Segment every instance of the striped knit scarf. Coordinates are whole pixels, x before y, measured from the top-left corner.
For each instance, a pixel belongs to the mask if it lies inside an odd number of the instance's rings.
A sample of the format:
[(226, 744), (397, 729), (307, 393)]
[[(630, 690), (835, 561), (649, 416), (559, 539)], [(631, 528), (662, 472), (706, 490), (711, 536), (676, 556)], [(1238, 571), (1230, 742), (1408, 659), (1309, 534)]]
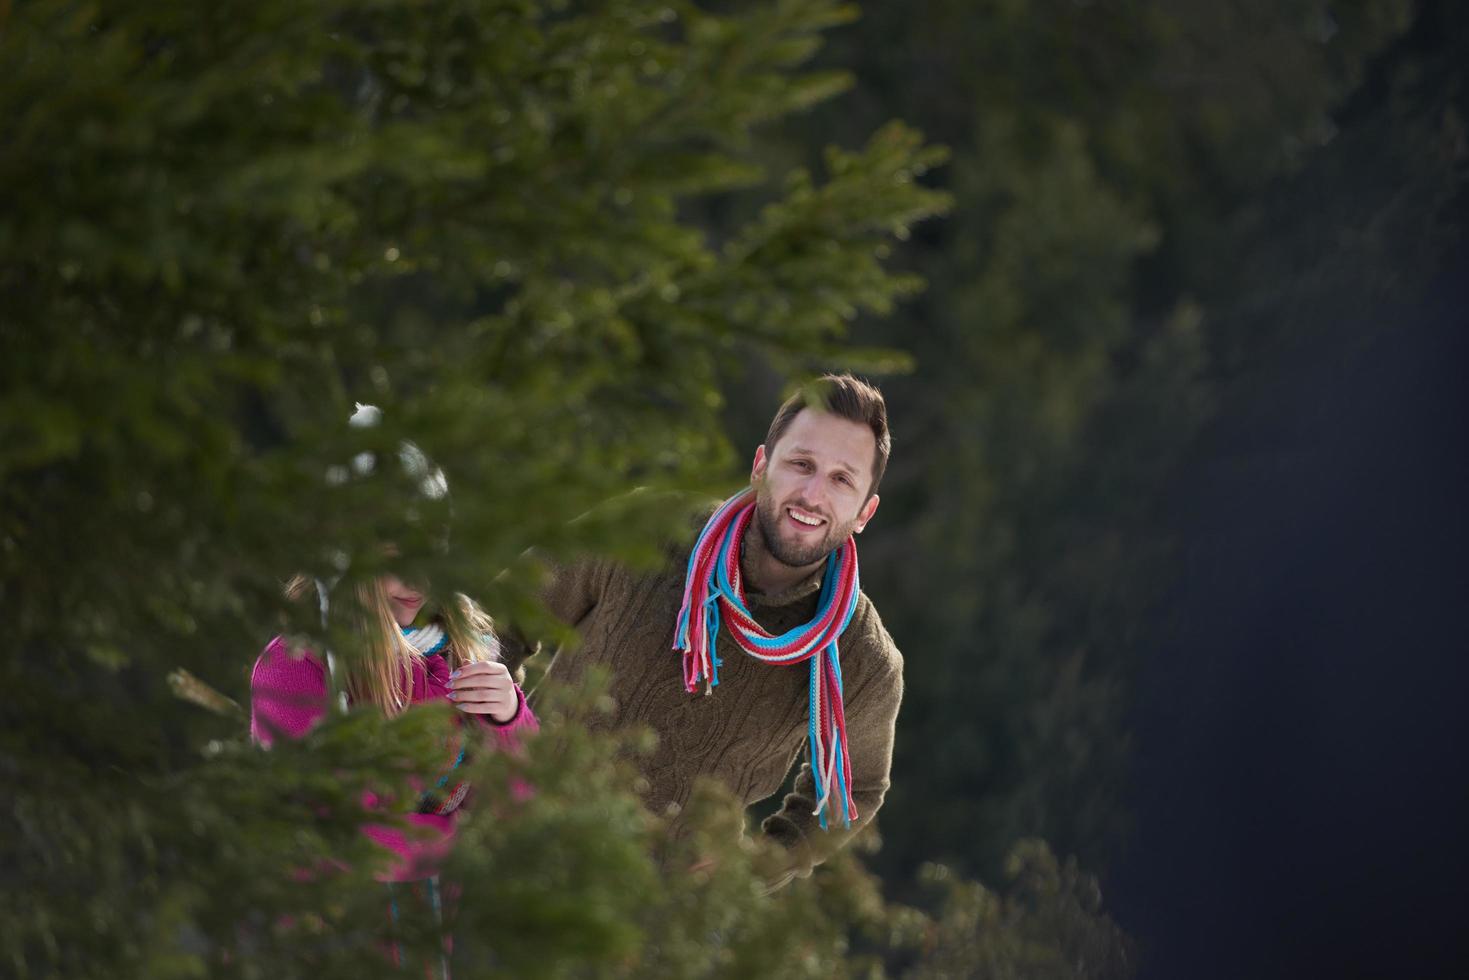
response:
[(816, 815), (825, 829), (833, 790), (841, 801), (841, 816), (847, 827), (858, 816), (851, 797), (851, 775), (843, 704), (838, 639), (853, 617), (860, 591), (855, 543), (850, 537), (828, 557), (816, 613), (811, 622), (774, 637), (759, 625), (747, 609), (740, 567), (741, 543), (757, 508), (753, 489), (746, 489), (723, 503), (702, 529), (689, 558), (682, 604), (676, 624), (674, 649), (684, 652), (684, 685), (693, 693), (702, 679), (708, 695), (718, 683), (716, 640), (723, 616), (739, 649), (767, 664), (782, 665), (810, 662), (808, 729), (811, 768), (817, 795)]
[[(458, 781), (449, 789), (450, 777), (466, 760), (466, 746), (462, 731), (463, 719), (455, 715), (456, 728), (459, 732), (460, 744), (453, 762), (447, 771), (437, 779), (433, 787), (422, 794), (415, 812), (422, 814), (446, 815), (458, 809), (464, 801), (470, 788), (468, 781)], [(448, 637), (442, 626), (435, 622), (422, 627), (409, 626), (401, 628), (405, 638), (422, 656), (442, 656), (447, 653)]]
[(431, 623), (424, 627), (411, 626), (401, 627), (405, 638), (421, 655), (442, 655), (448, 644), (448, 638), (444, 628), (437, 623)]

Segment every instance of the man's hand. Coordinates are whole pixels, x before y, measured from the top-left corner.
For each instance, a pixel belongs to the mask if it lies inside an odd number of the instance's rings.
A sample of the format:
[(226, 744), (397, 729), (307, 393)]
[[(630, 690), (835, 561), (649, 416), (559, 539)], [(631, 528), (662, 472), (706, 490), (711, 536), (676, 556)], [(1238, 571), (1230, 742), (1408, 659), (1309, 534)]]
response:
[(463, 666), (451, 674), (449, 698), (459, 710), (472, 714), (487, 715), (498, 724), (505, 724), (514, 718), (519, 708), (519, 697), (511, 674), (503, 663), (490, 661), (476, 661)]

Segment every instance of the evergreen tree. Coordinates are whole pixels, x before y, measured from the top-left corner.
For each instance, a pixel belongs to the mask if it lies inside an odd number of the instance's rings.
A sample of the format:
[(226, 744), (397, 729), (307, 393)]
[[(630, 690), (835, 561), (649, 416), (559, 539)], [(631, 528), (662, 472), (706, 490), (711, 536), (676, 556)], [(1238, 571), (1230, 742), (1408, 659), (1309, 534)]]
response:
[[(841, 88), (843, 77), (801, 68), (842, 9), (826, 2), (779, 2), (720, 17), (688, 4), (390, 3), (37, 2), (1, 8), (0, 296), (0, 593), (13, 641), (0, 669), (6, 894), (0, 901), (0, 956), (12, 976), (353, 976), (382, 973), (385, 890), (369, 876), (380, 860), (357, 831), (365, 790), (409, 799), (411, 777), (442, 767), (444, 712), (334, 714), (306, 740), (263, 752), (246, 743), (241, 705), (254, 652), (282, 627), (349, 660), (358, 651), (333, 602), (328, 621), (281, 598), (281, 581), (298, 571), (347, 589), (385, 569), (384, 542), (396, 546), (395, 568), (479, 598), (497, 615), (526, 615), (538, 580), (528, 547), (554, 558), (589, 549), (639, 559), (681, 518), (665, 492), (711, 489), (730, 471), (716, 412), (725, 363), (753, 349), (788, 366), (831, 355), (852, 315), (885, 309), (917, 282), (880, 262), (886, 240), (944, 205), (913, 179), (938, 157), (902, 126), (883, 127), (859, 151), (830, 150), (822, 172), (766, 176), (749, 154), (751, 127), (801, 110)], [(661, 854), (659, 829), (632, 802), (611, 746), (592, 746), (570, 728), (531, 747), (526, 759), (481, 758), (472, 774), (482, 793), (450, 873), (465, 884), (455, 927), (468, 975), (643, 974), (649, 964), (681, 974), (778, 959), (777, 975), (830, 975), (842, 931), (800, 911), (807, 896), (760, 904), (757, 874), (716, 806), (706, 838), (725, 868), (715, 879), (657, 873), (688, 856)], [(350, 464), (362, 452), (391, 456), (410, 437), (450, 476), (448, 506), (418, 500), (411, 476), (386, 468), (359, 480)], [(682, 216), (686, 202), (741, 185), (766, 189), (758, 217), (716, 242)], [(382, 406), (383, 423), (364, 430), (344, 425), (357, 399)], [(515, 770), (538, 789), (520, 806), (501, 791)]]

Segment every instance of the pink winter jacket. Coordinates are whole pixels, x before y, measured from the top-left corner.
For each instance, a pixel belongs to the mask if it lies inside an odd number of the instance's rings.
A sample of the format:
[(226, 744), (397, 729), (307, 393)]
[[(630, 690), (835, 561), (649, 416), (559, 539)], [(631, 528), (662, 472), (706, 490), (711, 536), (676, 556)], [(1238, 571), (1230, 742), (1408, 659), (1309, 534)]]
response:
[[(255, 663), (251, 681), (251, 738), (268, 748), (278, 735), (293, 739), (303, 737), (327, 711), (328, 687), (325, 665), (310, 650), (294, 656), (281, 636), (271, 641)], [(413, 881), (434, 875), (452, 845), (457, 810), (444, 815), (416, 813), (407, 816), (410, 824), (431, 829), (435, 834), (408, 837), (401, 828), (377, 824), (364, 825), (363, 834), (398, 856), (399, 860), (379, 878), (390, 881)], [(442, 656), (428, 655), (412, 667), (411, 703), (448, 699), (450, 669)], [(538, 724), (518, 686), (519, 706), (516, 715), (502, 726), (483, 716), (476, 716), (492, 742), (507, 750), (518, 746), (521, 736), (538, 731)], [(368, 810), (379, 807), (375, 795), (367, 794), (363, 804)]]

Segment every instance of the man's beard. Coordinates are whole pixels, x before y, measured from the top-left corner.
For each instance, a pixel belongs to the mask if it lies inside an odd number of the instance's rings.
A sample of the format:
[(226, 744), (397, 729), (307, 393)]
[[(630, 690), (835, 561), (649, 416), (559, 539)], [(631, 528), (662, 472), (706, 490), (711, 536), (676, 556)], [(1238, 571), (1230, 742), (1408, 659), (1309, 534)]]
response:
[(795, 568), (807, 567), (827, 557), (850, 537), (855, 524), (855, 520), (839, 526), (828, 520), (827, 533), (821, 540), (805, 545), (785, 540), (781, 537), (780, 532), (784, 509), (763, 493), (757, 494), (755, 522), (769, 554), (782, 564)]

